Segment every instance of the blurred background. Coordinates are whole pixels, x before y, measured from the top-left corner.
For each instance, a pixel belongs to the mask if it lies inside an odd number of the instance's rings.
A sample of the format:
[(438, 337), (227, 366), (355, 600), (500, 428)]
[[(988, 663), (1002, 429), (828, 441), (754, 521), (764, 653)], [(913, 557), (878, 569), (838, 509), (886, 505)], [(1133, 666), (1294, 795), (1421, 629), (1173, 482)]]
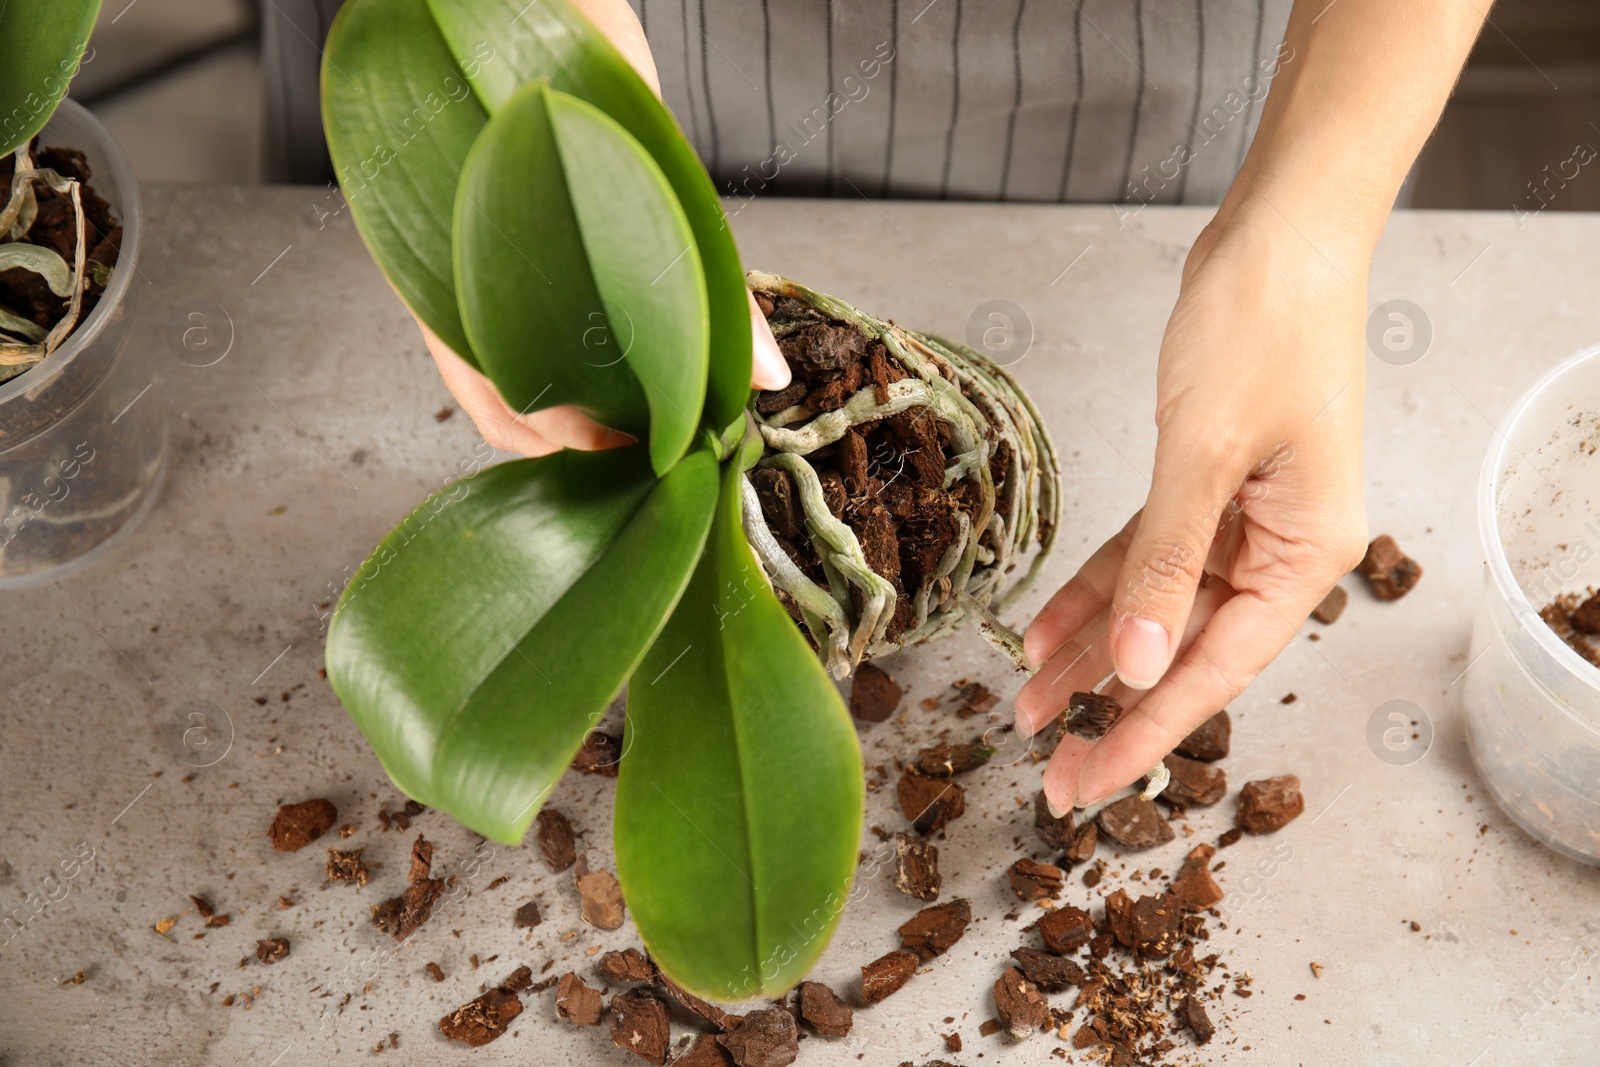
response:
[[(202, 183), (325, 182), (329, 177), (316, 114), (316, 49), (339, 0), (105, 0), (88, 59), (74, 81), (72, 96), (95, 111), (126, 150), (141, 180)], [(1556, 170), (1583, 143), (1600, 152), (1600, 4), (1593, 0), (1501, 0), (1494, 9), (1442, 121), (1417, 165), (1410, 188), (1410, 207), (1531, 211), (1530, 177)], [(1547, 205), (1549, 210), (1600, 210), (1600, 168), (1585, 168)]]

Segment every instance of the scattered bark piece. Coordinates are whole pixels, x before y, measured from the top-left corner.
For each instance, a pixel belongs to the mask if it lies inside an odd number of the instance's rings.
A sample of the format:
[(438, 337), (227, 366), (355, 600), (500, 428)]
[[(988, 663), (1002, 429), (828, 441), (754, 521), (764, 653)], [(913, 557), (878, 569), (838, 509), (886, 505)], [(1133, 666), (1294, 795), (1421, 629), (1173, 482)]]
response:
[(622, 740), (620, 736), (608, 734), (592, 729), (584, 738), (583, 744), (572, 763), (572, 768), (582, 774), (612, 778), (618, 777), (620, 760), (622, 756)]
[(1324, 624), (1332, 624), (1341, 616), (1348, 603), (1348, 592), (1341, 586), (1335, 585), (1312, 612), (1313, 618)]
[(1037, 837), (1048, 847), (1054, 850), (1065, 850), (1071, 841), (1074, 830), (1073, 811), (1069, 808), (1065, 815), (1058, 818), (1050, 813), (1047, 797), (1042, 789), (1036, 794), (1034, 806), (1034, 827)]
[(580, 1027), (599, 1025), (604, 1007), (603, 998), (600, 991), (590, 987), (575, 972), (567, 972), (561, 976), (558, 982), (555, 1003), (556, 1014), (559, 1019), (565, 1019)]
[(1062, 860), (1070, 867), (1092, 859), (1098, 840), (1098, 828), (1092, 820), (1074, 828)]
[(1324, 966), (1316, 962), (1311, 962), (1309, 966), (1315, 978), (1320, 979), (1320, 978), (1324, 970)]
[(197, 913), (207, 927), (224, 927), (230, 924), (231, 918), (228, 914), (217, 914), (209, 900), (201, 896), (191, 895), (190, 899)]
[(73, 975), (58, 982), (59, 985), (83, 985), (86, 979), (85, 971), (79, 970)]
[(257, 940), (256, 958), (263, 964), (274, 964), (288, 957), (291, 950), (290, 941), (286, 938), (272, 938)]
[(916, 953), (898, 948), (861, 968), (862, 979), (861, 992), (866, 1004), (877, 1004), (904, 986), (915, 973), (921, 962), (921, 957)]
[(427, 921), (446, 884), (445, 879), (429, 879), (410, 884), (402, 894), (371, 907), (371, 925), (400, 942), (407, 940)]
[(1244, 831), (1236, 827), (1228, 830), (1219, 835), (1217, 846), (1219, 849), (1231, 846), (1240, 840)]
[(986, 714), (999, 702), (999, 696), (977, 681), (957, 685), (959, 705), (957, 709), (958, 718), (965, 719)]
[(716, 1036), (711, 1034), (700, 1034), (695, 1036), (690, 1044), (672, 1062), (674, 1067), (734, 1067), (733, 1059), (718, 1041)]
[(994, 748), (978, 742), (959, 744), (945, 742), (918, 752), (916, 767), (922, 773), (931, 777), (946, 778), (969, 772), (985, 765), (995, 752)]
[(1253, 834), (1261, 834), (1279, 830), (1304, 811), (1304, 802), (1298, 777), (1292, 774), (1246, 783), (1240, 793), (1235, 825)]
[(1357, 569), (1368, 581), (1375, 596), (1385, 601), (1398, 599), (1406, 595), (1420, 580), (1422, 568), (1416, 561), (1405, 555), (1391, 535), (1383, 534), (1370, 542), (1365, 555)]
[(827, 1037), (843, 1037), (848, 1035), (853, 1025), (853, 1010), (826, 985), (812, 981), (804, 981), (799, 985), (798, 1000), (800, 1018), (820, 1034)]
[(899, 705), (903, 694), (902, 688), (887, 672), (871, 663), (862, 663), (855, 669), (848, 706), (853, 717), (864, 722), (881, 723), (890, 718)]
[(1202, 844), (1191, 850), (1170, 885), (1169, 891), (1183, 911), (1191, 913), (1199, 912), (1214, 907), (1222, 901), (1225, 895), (1213, 878), (1209, 866), (1217, 850), (1212, 845)]
[(619, 884), (614, 875), (604, 869), (590, 870), (585, 857), (579, 857), (576, 861), (575, 877), (580, 897), (582, 920), (590, 925), (606, 930), (617, 930), (624, 921), (625, 907)]
[(355, 885), (358, 889), (363, 887), (368, 883), (370, 871), (362, 858), (364, 847), (351, 850), (340, 850), (328, 848), (325, 872), (329, 881)]
[(1210, 1019), (1196, 992), (1190, 992), (1184, 998), (1181, 1008), (1182, 1019), (1193, 1035), (1198, 1044), (1207, 1044), (1215, 1034), (1215, 1026)]
[(1011, 951), (1011, 956), (1026, 978), (1044, 991), (1057, 992), (1082, 983), (1085, 979), (1085, 972), (1075, 961), (1052, 953), (1030, 948), (1019, 948)]
[(1004, 1027), (1002, 1023), (997, 1019), (991, 1018), (980, 1024), (979, 1030), (980, 1036), (987, 1037), (1000, 1032)]
[(908, 834), (898, 832), (895, 836), (896, 863), (893, 884), (900, 892), (929, 903), (937, 898), (943, 883), (938, 868), (938, 848), (931, 843)]
[(1111, 932), (1117, 942), (1125, 947), (1150, 956), (1166, 956), (1174, 948), (1182, 928), (1182, 910), (1170, 894), (1142, 896), (1135, 902), (1120, 887), (1106, 898), (1106, 913)]
[(1040, 934), (1048, 951), (1057, 955), (1067, 955), (1088, 942), (1095, 935), (1095, 928), (1089, 913), (1070, 904), (1048, 911), (1037, 920), (1035, 927)]
[(742, 1017), (691, 994), (663, 973), (657, 970), (656, 979), (662, 991), (686, 1010), (721, 1030), (727, 1031), (738, 1025)]
[(429, 962), (424, 969), (427, 974), (436, 982), (444, 982), (445, 976), (438, 962)]
[(617, 994), (611, 1000), (611, 1033), (614, 1043), (620, 1048), (633, 1053), (658, 1067), (664, 1067), (671, 1035), (666, 1003), (647, 990), (637, 990)]
[(962, 1051), (963, 1045), (959, 1032), (952, 1032), (944, 1036), (944, 1040), (947, 1051), (954, 1053), (958, 1053)]
[(411, 855), (411, 863), (408, 874), (408, 883), (415, 884), (428, 881), (430, 877), (433, 853), (433, 846), (420, 833), (413, 843)]
[(337, 821), (337, 809), (331, 802), (323, 798), (314, 798), (299, 803), (280, 806), (268, 830), (270, 840), (274, 849), (280, 851), (294, 851), (304, 847), (322, 836)]
[(560, 873), (572, 867), (576, 861), (576, 836), (568, 819), (560, 811), (550, 808), (544, 808), (537, 815), (536, 843), (545, 862), (553, 872)]
[(1174, 839), (1174, 832), (1153, 801), (1144, 799), (1139, 794), (1134, 794), (1106, 806), (1099, 812), (1096, 821), (1100, 831), (1114, 846), (1126, 852), (1143, 851), (1166, 843)]
[(514, 913), (514, 928), (532, 928), (538, 926), (542, 921), (540, 910), (536, 901), (530, 900), (517, 908)]
[(523, 964), (515, 969), (509, 977), (501, 984), (500, 988), (509, 992), (518, 993), (531, 989), (534, 985), (531, 968)]
[(1069, 703), (1061, 721), (1062, 729), (1087, 741), (1098, 741), (1120, 717), (1123, 709), (1119, 702), (1108, 695), (1089, 692), (1074, 692), (1069, 699)]
[(970, 902), (964, 898), (957, 898), (946, 903), (923, 909), (900, 926), (898, 931), (903, 949), (924, 960), (930, 960), (943, 954), (963, 936), (972, 918)]
[(739, 1067), (785, 1067), (794, 1062), (799, 1053), (797, 1029), (794, 1016), (785, 1008), (773, 1007), (749, 1012), (733, 1029), (717, 1038)]
[(903, 813), (917, 831), (926, 837), (945, 828), (949, 822), (961, 816), (965, 810), (965, 795), (962, 787), (952, 781), (927, 776), (909, 768), (902, 775), (897, 786), (897, 798)]
[(1174, 748), (1177, 753), (1196, 759), (1209, 762), (1225, 758), (1229, 754), (1231, 743), (1231, 719), (1225, 709), (1207, 719)]
[(645, 954), (635, 947), (605, 952), (597, 962), (597, 968), (603, 978), (610, 982), (652, 984), (656, 980), (657, 970)]
[(1009, 870), (1008, 877), (1012, 891), (1022, 901), (1031, 902), (1047, 899), (1058, 899), (1063, 885), (1064, 873), (1058, 866), (1039, 863), (1026, 857), (1016, 861)]
[(523, 1005), (516, 994), (498, 988), (489, 990), (441, 1018), (438, 1025), (441, 1032), (448, 1038), (476, 1047), (489, 1043), (503, 1034), (512, 1020), (522, 1013)]
[(1171, 779), (1161, 798), (1184, 805), (1207, 806), (1217, 803), (1226, 795), (1227, 785), (1225, 772), (1220, 766), (1174, 754), (1170, 754), (1162, 760), (1171, 775)]
[(1010, 1035), (1017, 1040), (1025, 1039), (1044, 1025), (1049, 1015), (1048, 999), (1017, 967), (1009, 967), (994, 984), (993, 997), (998, 1015)]

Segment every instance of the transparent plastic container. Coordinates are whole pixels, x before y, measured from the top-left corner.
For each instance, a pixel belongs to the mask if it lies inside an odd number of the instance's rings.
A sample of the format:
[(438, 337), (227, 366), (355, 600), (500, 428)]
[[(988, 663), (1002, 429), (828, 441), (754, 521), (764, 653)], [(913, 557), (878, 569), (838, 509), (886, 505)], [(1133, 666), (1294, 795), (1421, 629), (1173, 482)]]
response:
[(1545, 375), (1517, 402), (1486, 457), (1479, 488), (1479, 525), (1486, 558), (1485, 592), (1476, 617), (1463, 697), (1471, 753), (1494, 799), (1526, 832), (1560, 852), (1585, 863), (1600, 864), (1600, 672), (1545, 624), (1538, 612), (1562, 594), (1600, 587), (1600, 345), (1578, 353)]
[(165, 428), (153, 375), (150, 354), (126, 343), (138, 286), (134, 284), (141, 242), (141, 213), (137, 184), (126, 157), (101, 124), (86, 109), (66, 99), (40, 135), (40, 147), (70, 147), (85, 153), (94, 189), (110, 203), (124, 230), (117, 265), (101, 300), (58, 349), (28, 371), (0, 385), (0, 589), (40, 583), (88, 562), (133, 528), (152, 504), (164, 470)]

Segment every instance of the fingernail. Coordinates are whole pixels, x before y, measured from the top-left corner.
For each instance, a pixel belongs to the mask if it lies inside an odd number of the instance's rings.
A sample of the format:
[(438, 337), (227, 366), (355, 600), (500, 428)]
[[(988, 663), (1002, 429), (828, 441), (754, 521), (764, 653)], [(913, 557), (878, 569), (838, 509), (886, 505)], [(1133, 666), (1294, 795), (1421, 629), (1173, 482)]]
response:
[(753, 383), (760, 388), (770, 390), (782, 389), (791, 382), (791, 373), (787, 362), (782, 355), (769, 331), (761, 324), (755, 324), (752, 331), (753, 351)]
[(1114, 653), (1116, 672), (1120, 680), (1133, 689), (1146, 690), (1154, 686), (1165, 672), (1169, 664), (1170, 654), (1170, 638), (1166, 629), (1155, 621), (1135, 616), (1124, 620), (1118, 631)]
[(1072, 808), (1070, 804), (1064, 807), (1057, 804), (1055, 800), (1046, 789), (1046, 800), (1047, 808), (1052, 818), (1059, 819), (1064, 818)]

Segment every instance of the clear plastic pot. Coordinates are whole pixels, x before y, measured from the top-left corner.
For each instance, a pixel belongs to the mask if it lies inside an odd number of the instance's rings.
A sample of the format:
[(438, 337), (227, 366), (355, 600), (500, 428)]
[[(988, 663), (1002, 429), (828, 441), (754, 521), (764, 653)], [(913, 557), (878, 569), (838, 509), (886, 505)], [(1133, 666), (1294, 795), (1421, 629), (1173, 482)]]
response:
[(141, 214), (137, 184), (126, 157), (101, 124), (84, 107), (64, 100), (39, 138), (40, 147), (72, 147), (86, 154), (95, 190), (110, 203), (124, 230), (117, 265), (104, 295), (58, 350), (24, 373), (0, 385), (0, 589), (48, 580), (90, 560), (131, 529), (149, 508), (164, 470), (165, 428), (153, 383), (150, 354), (125, 343), (133, 311), (141, 233)]
[(1471, 751), (1489, 789), (1501, 808), (1531, 835), (1560, 852), (1585, 863), (1600, 864), (1600, 669), (1584, 659), (1543, 622), (1538, 611), (1562, 594), (1600, 586), (1600, 345), (1579, 352), (1540, 379), (1516, 404), (1488, 454), (1479, 484), (1479, 525), (1486, 558), (1485, 593), (1476, 618), (1463, 695)]

